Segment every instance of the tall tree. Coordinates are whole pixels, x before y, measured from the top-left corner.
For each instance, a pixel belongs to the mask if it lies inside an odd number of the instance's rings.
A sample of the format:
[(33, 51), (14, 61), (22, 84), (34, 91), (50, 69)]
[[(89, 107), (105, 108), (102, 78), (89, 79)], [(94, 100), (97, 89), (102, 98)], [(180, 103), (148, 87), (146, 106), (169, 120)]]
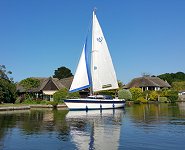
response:
[(0, 78), (3, 79), (9, 80), (13, 81), (13, 79), (8, 77), (9, 74), (13, 74), (12, 73), (11, 71), (7, 71), (6, 68), (6, 66), (4, 65), (0, 65)]
[(13, 73), (11, 71), (7, 71), (5, 65), (0, 65), (0, 102), (3, 103), (1, 102), (6, 103), (14, 103), (16, 98), (16, 87), (14, 83), (13, 84), (13, 79), (9, 78), (8, 75)]
[(72, 75), (71, 70), (63, 66), (61, 67), (56, 70), (55, 71), (53, 77), (56, 78), (61, 79), (73, 76), (73, 73)]

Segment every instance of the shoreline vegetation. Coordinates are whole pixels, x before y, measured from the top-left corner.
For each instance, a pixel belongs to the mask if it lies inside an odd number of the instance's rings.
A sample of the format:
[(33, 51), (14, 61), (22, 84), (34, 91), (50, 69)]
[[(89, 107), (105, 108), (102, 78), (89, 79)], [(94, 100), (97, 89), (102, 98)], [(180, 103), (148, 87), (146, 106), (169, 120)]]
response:
[(19, 104), (8, 103), (4, 104), (0, 104), (0, 111), (8, 111), (12, 110), (10, 111), (19, 110), (28, 110), (37, 108), (40, 109), (47, 108), (52, 109), (56, 108), (57, 109), (65, 109), (68, 107), (64, 104), (59, 104), (56, 106), (51, 105), (53, 104)]

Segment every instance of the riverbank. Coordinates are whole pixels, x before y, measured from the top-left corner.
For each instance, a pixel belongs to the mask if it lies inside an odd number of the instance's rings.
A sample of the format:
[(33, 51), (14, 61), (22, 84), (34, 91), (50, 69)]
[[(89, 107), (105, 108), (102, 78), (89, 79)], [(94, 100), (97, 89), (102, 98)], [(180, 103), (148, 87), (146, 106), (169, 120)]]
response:
[[(11, 111), (18, 110), (28, 110), (34, 108), (49, 108), (53, 109), (54, 108), (53, 105), (36, 104), (27, 105), (25, 104), (1, 104), (0, 107), (0, 111), (8, 111), (13, 110)], [(57, 104), (57, 109), (65, 109), (68, 107), (64, 104), (59, 104), (58, 106)]]

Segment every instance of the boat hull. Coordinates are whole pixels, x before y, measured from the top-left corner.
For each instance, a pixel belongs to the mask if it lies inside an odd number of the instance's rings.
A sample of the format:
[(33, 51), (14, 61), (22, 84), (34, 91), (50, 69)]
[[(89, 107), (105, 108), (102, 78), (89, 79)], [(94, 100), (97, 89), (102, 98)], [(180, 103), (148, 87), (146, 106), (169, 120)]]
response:
[(115, 99), (104, 99), (106, 100), (98, 99), (67, 99), (63, 101), (65, 102), (65, 103), (69, 109), (70, 110), (91, 110), (102, 109), (106, 109), (123, 108), (125, 105), (125, 100)]

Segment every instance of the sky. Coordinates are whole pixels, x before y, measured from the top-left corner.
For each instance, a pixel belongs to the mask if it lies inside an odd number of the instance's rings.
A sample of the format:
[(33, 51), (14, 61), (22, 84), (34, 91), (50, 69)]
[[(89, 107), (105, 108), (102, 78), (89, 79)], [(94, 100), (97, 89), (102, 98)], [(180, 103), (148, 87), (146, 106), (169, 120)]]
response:
[(62, 66), (69, 68), (74, 75), (79, 60), (89, 25), (92, 18), (92, 11), (95, 6), (97, 9), (96, 13), (101, 26), (109, 48), (118, 79), (126, 84), (133, 78), (142, 76), (143, 73), (153, 75), (159, 75), (165, 73), (175, 73), (179, 71), (185, 72), (185, 0), (0, 0), (0, 64), (5, 65), (7, 69), (13, 72), (12, 76), (16, 82), (29, 77), (49, 77), (54, 75), (54, 70)]

